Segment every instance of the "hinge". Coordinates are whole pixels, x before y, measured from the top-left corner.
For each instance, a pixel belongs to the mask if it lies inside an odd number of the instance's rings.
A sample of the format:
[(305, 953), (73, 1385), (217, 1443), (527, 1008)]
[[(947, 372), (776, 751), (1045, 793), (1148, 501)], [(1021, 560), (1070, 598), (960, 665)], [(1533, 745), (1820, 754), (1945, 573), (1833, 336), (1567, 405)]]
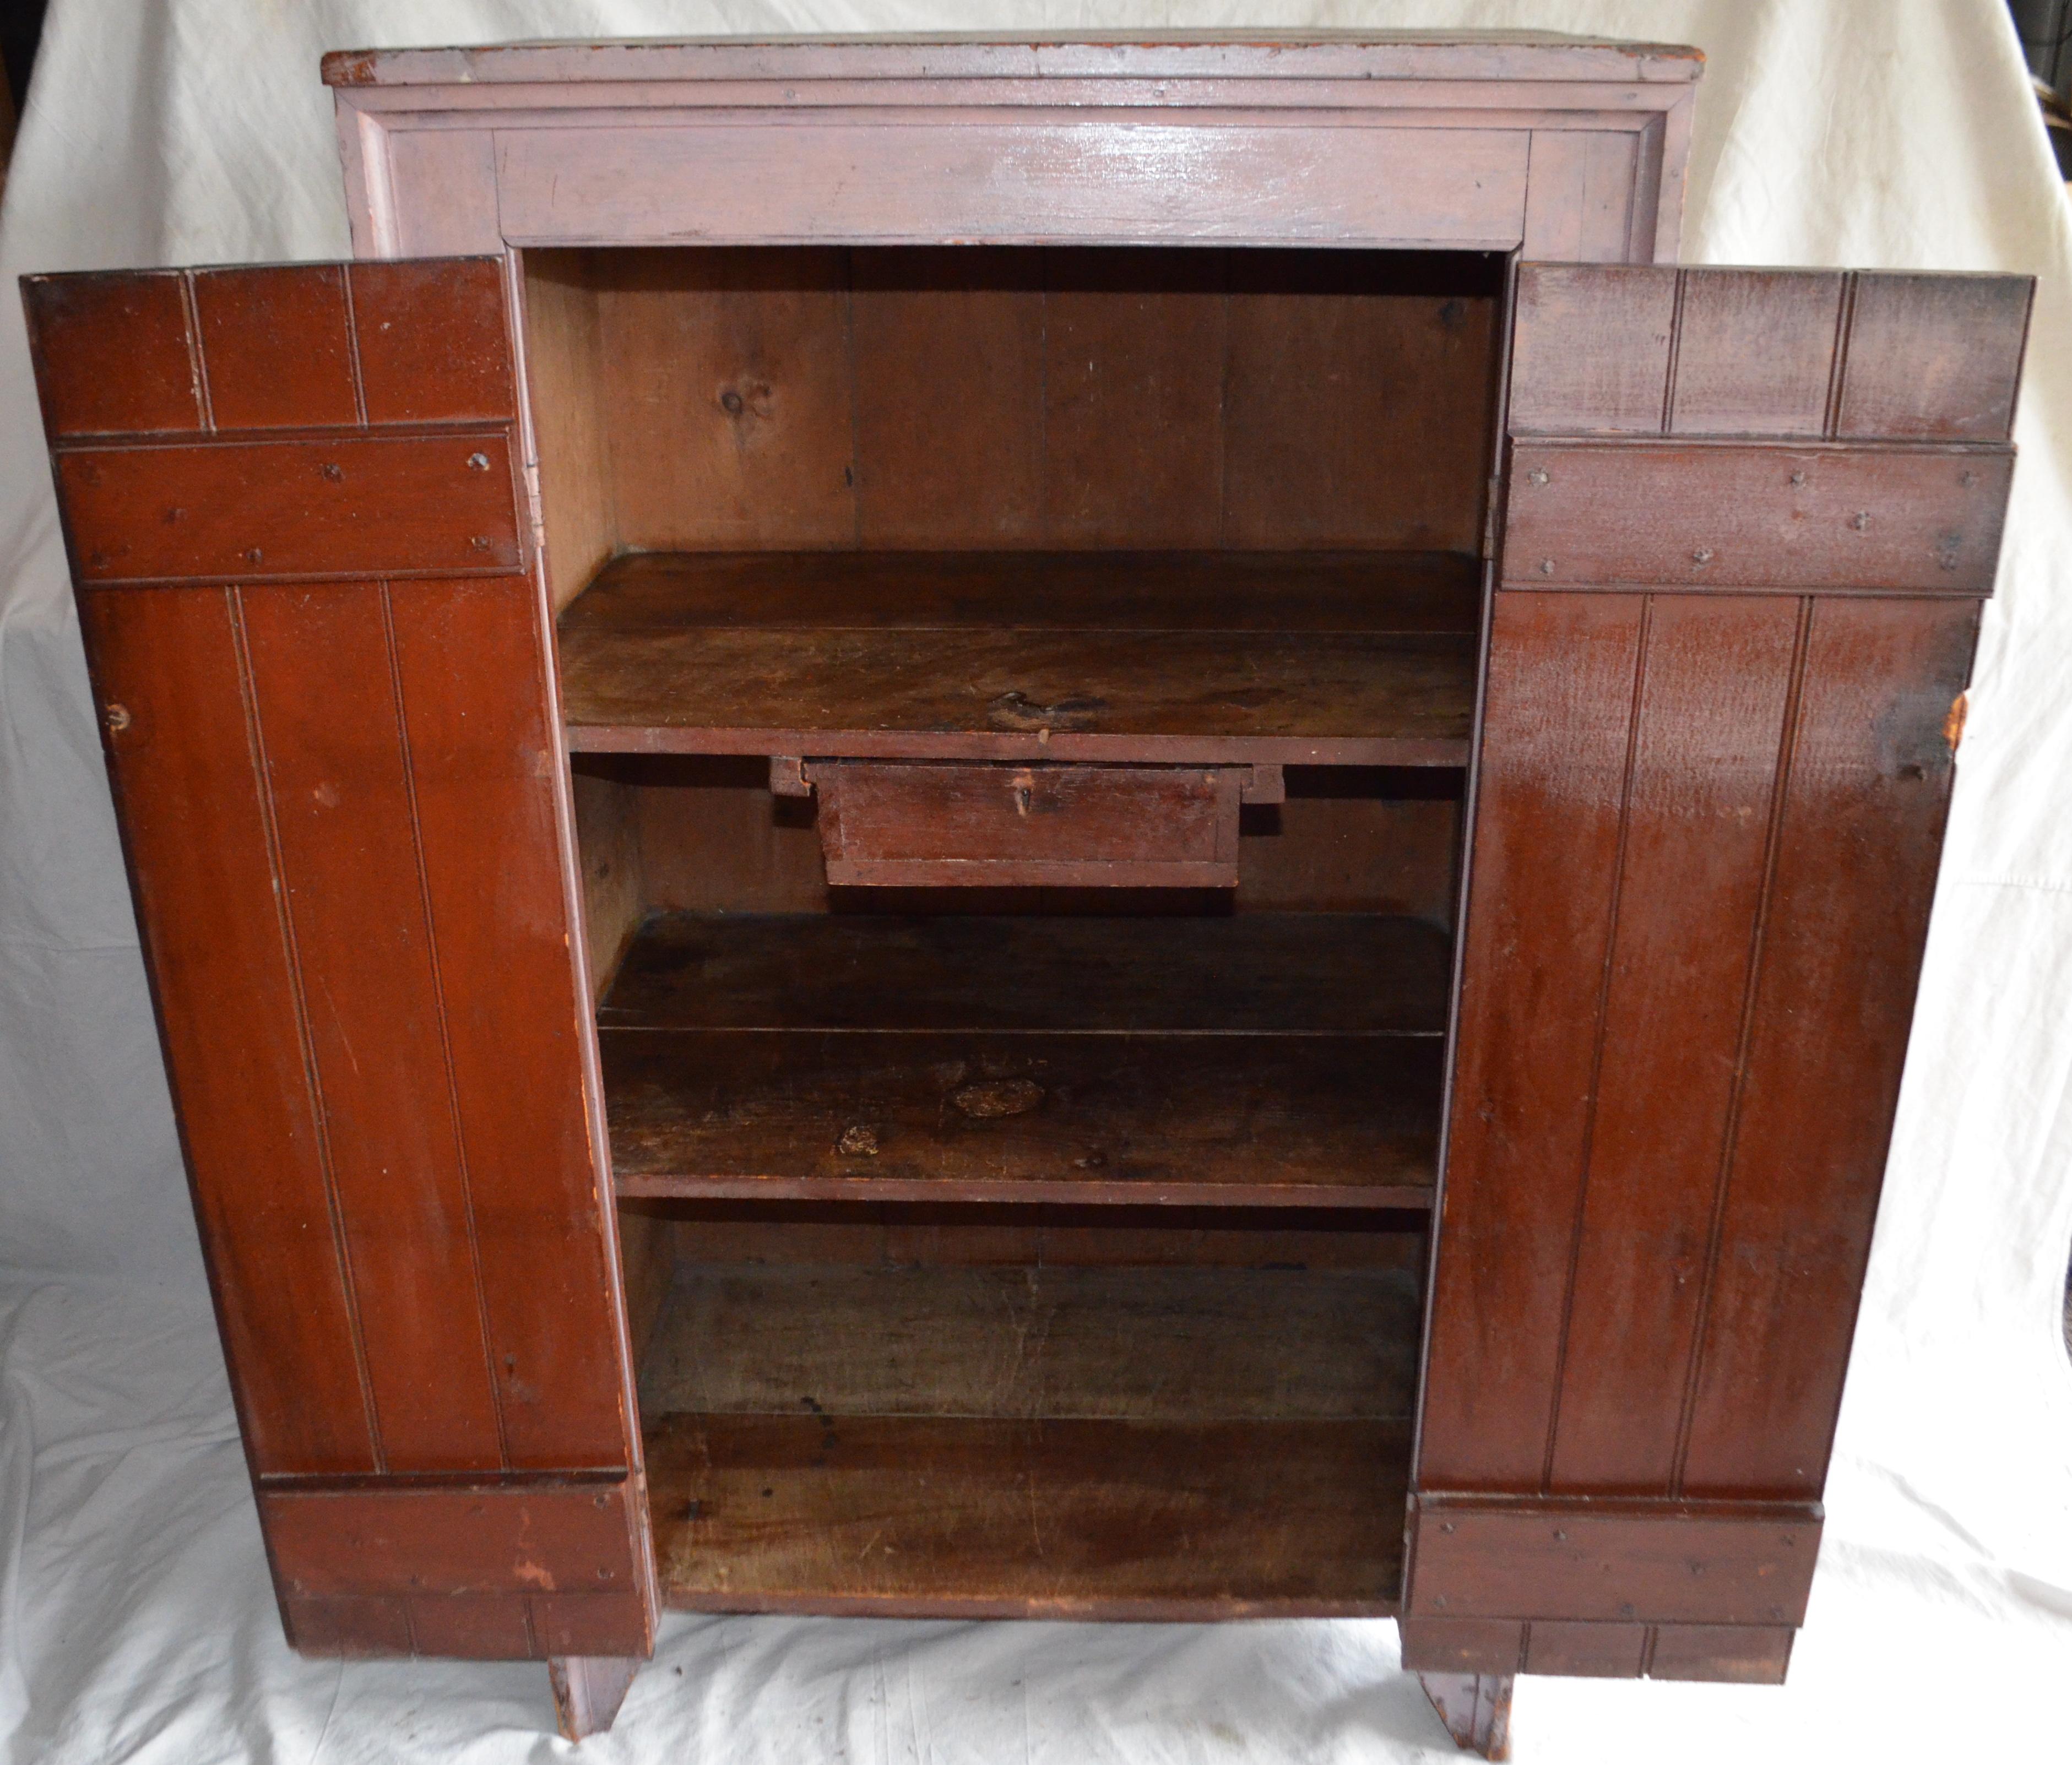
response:
[(536, 461), (529, 459), (524, 462), (521, 474), (527, 503), (528, 523), (530, 527), (534, 557), (545, 557), (546, 554), (546, 539), (540, 470)]
[(1499, 504), (1503, 487), (1501, 477), (1492, 476), (1487, 482), (1486, 494), (1486, 511), (1480, 556), (1484, 561), (1492, 560), (1496, 556)]

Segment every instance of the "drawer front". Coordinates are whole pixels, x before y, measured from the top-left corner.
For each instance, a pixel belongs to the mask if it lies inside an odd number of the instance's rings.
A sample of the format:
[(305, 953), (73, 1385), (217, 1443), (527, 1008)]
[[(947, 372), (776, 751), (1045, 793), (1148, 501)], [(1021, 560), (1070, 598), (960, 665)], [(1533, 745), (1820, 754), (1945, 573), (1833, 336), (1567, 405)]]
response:
[(1250, 769), (927, 763), (816, 762), (810, 774), (820, 799), (819, 819), (829, 884), (840, 886), (1025, 885), (1234, 887), (1236, 884), (1239, 793)]

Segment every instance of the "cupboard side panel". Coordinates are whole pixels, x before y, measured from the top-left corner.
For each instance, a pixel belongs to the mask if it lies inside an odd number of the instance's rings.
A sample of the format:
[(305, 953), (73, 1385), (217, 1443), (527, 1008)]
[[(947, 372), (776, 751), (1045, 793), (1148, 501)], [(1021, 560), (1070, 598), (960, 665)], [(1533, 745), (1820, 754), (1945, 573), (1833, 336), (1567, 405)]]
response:
[(387, 1469), (426, 1472), (501, 1466), (504, 1453), (485, 1340), (479, 1262), (426, 918), (425, 885), (381, 589), (357, 585), (240, 589), (260, 733), (331, 1160), (353, 1270)]
[(1823, 1483), (1893, 1124), (1954, 767), (1946, 724), (1969, 672), (1978, 620), (1978, 603), (1867, 600), (1818, 601), (1813, 612), (1788, 785), (1785, 790), (1740, 1119), (1693, 1392), (1682, 1487), (1692, 1494), (1818, 1495)]
[(81, 623), (168, 1071), (230, 1373), (253, 1467), (261, 1472), (331, 1474), (373, 1472), (380, 1463), (348, 1272), (308, 1061), (309, 1049), (287, 926), (280, 909), (268, 801), (256, 762), (232, 591), (201, 589), (101, 592), (80, 597)]
[(618, 543), (607, 468), (607, 417), (601, 401), (602, 350), (598, 296), (582, 252), (532, 252), (525, 256), (524, 289), (525, 352), (541, 522), (545, 540), (545, 564), (550, 600), (557, 612), (576, 598), (615, 551)]
[(1617, 889), (1648, 603), (1642, 596), (1560, 597), (1498, 591), (1494, 603), (1449, 1128), (1449, 1145), (1430, 1316), (1418, 1480), (1426, 1488), (1530, 1490), (1540, 1487), (1548, 1451), (1577, 1213), (1589, 1153), (1607, 957), (1619, 908)]
[(445, 1036), (485, 1298), (485, 1320), (509, 1464), (520, 1468), (606, 1467), (631, 1462), (619, 1325), (607, 1255), (601, 1175), (594, 1167), (584, 1113), (580, 1024), (586, 1003), (577, 995), (551, 782), (556, 754), (531, 583), (512, 579), (401, 585), (388, 590)]
[(1651, 1492), (1667, 1487), (1675, 1456), (1684, 1386), (1706, 1267), (1750, 978), (1751, 938), (1762, 897), (1775, 778), (1791, 687), (1801, 610), (1794, 599), (1659, 596), (1652, 606), (1627, 803), (1616, 942), (1610, 965), (1594, 1122), (1578, 1223), (1548, 1488), (1556, 1491)]

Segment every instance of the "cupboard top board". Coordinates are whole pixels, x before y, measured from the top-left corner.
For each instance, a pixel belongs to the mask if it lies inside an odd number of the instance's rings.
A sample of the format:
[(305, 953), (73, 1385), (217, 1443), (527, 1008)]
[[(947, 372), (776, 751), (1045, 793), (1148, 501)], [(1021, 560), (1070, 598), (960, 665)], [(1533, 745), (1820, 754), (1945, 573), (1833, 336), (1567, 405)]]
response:
[(1034, 33), (508, 43), (486, 47), (338, 51), (323, 57), (323, 80), (334, 88), (421, 84), (806, 78), (1160, 78), (1626, 81), (1679, 85), (1700, 78), (1704, 56), (1695, 47), (1535, 32), (1475, 31), (1424, 33), (1247, 30), (1074, 37)]
[(1259, 32), (1094, 39), (974, 37), (530, 43), (332, 53), (322, 64), (334, 96), (356, 256), (386, 257), (501, 252), (512, 247), (808, 243), (1317, 245), (1507, 251), (1564, 261), (1674, 261), (1700, 53), (1692, 48), (1536, 35)]

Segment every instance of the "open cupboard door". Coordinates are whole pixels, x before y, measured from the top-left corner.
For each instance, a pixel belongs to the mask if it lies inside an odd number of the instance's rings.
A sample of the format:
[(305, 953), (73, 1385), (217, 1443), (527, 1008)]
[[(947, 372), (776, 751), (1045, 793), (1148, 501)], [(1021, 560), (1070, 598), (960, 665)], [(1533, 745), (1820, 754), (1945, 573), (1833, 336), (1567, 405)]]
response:
[(589, 1117), (594, 1091), (563, 833), (566, 817), (545, 614), (532, 572), (505, 289), (496, 259), (39, 277), (23, 289), (92, 682), (199, 1224), (286, 1627), (303, 1652), (503, 1657), (646, 1656), (656, 1598), (603, 1162)]
[(1490, 633), (1451, 1099), (1404, 1609), (1404, 1659), (1461, 1710), (1506, 1701), (1513, 1673), (1781, 1680), (1819, 1543), (1822, 1489), (1901, 1070), (1980, 605), (1992, 589), (2012, 459), (2008, 436), (2033, 285), (2021, 277), (1525, 265), (1517, 281), (1502, 548)]

